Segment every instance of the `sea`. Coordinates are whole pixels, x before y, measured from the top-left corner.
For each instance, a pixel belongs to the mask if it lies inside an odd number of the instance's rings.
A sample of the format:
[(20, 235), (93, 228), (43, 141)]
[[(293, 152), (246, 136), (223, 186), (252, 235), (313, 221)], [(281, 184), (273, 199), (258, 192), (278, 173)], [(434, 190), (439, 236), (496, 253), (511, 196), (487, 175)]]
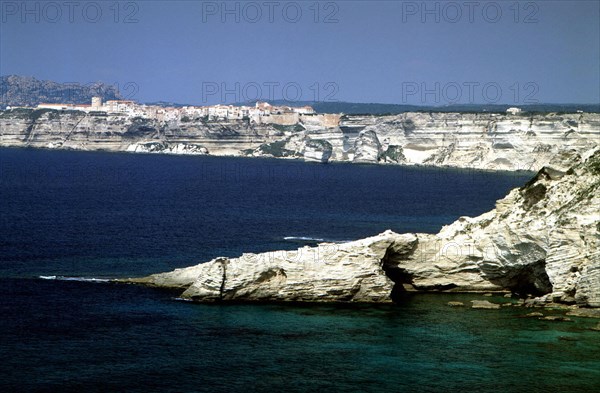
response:
[[(0, 392), (99, 392), (116, 391), (155, 392), (600, 392), (600, 332), (591, 330), (598, 320), (572, 317), (572, 322), (542, 321), (522, 316), (532, 310), (516, 307), (488, 310), (449, 307), (446, 302), (484, 299), (476, 294), (419, 294), (388, 305), (313, 304), (197, 304), (178, 300), (176, 292), (107, 282), (112, 278), (136, 277), (201, 263), (219, 256), (235, 257), (247, 252), (293, 249), (323, 241), (343, 242), (387, 231), (435, 233), (461, 216), (475, 216), (490, 210), (508, 191), (525, 183), (533, 173), (496, 172), (437, 168), (344, 164), (321, 164), (287, 160), (227, 157), (158, 155), (0, 148)], [(493, 297), (492, 301), (511, 301)]]

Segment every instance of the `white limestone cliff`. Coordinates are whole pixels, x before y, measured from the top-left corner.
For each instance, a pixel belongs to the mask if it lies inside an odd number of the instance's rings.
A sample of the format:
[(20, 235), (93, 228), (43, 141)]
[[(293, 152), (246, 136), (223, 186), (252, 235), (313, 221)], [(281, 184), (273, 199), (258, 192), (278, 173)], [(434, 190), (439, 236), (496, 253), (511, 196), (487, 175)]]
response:
[[(562, 149), (573, 149), (580, 153), (600, 144), (600, 113), (546, 114), (436, 113), (408, 113), (386, 116), (344, 116), (339, 124), (316, 117), (314, 121), (289, 125), (259, 124), (244, 120), (229, 120), (209, 121), (205, 119), (182, 120), (174, 119), (161, 121), (115, 113), (89, 113), (69, 111), (15, 109), (0, 112), (0, 146), (31, 147), (88, 150), (148, 152), (148, 146), (155, 152), (174, 154), (189, 154), (195, 145), (204, 148), (212, 155), (241, 156), (260, 156), (301, 159), (323, 162), (331, 161), (412, 165), (444, 166), (490, 170), (525, 170), (536, 171), (551, 162), (552, 157)], [(159, 149), (158, 144), (184, 147)], [(320, 141), (329, 145), (316, 146), (314, 141)]]
[[(600, 114), (585, 113), (571, 114), (524, 114), (514, 115), (483, 113), (404, 113), (399, 115), (381, 116), (346, 116), (340, 124), (342, 133), (327, 137), (333, 147), (332, 160), (351, 160), (356, 153), (351, 146), (358, 141), (362, 144), (370, 144), (363, 136), (365, 132), (375, 132), (378, 141), (371, 137), (371, 149), (381, 149), (382, 155), (370, 162), (389, 163), (400, 163), (404, 165), (420, 165), (443, 166), (492, 170), (538, 170), (543, 166), (549, 164), (552, 157), (562, 149), (574, 149), (580, 153), (600, 144)], [(399, 160), (391, 158), (397, 150), (402, 152)]]

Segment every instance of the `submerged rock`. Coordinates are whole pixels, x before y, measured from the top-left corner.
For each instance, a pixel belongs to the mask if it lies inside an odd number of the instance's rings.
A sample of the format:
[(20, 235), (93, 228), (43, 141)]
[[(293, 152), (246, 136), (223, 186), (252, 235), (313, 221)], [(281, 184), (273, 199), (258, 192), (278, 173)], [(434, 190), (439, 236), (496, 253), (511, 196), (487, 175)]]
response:
[(554, 315), (555, 316), (546, 316), (538, 318), (540, 320), (555, 321), (568, 322), (572, 322), (572, 320), (570, 318), (562, 316), (558, 316)]
[(565, 315), (572, 316), (581, 317), (596, 318), (600, 318), (600, 309), (578, 308), (579, 309), (574, 309), (566, 313), (568, 314)]
[(486, 300), (473, 300), (471, 301), (472, 305), (472, 309), (498, 309), (502, 306), (499, 304), (493, 303)]
[(578, 338), (570, 336), (560, 336), (559, 335), (558, 340), (565, 341), (575, 342), (578, 341)]
[(463, 307), (464, 305), (464, 303), (462, 302), (455, 301), (451, 301), (447, 303), (448, 306), (455, 307)]
[(542, 317), (544, 316), (543, 313), (539, 312), (533, 312), (529, 313), (523, 316), (526, 317)]

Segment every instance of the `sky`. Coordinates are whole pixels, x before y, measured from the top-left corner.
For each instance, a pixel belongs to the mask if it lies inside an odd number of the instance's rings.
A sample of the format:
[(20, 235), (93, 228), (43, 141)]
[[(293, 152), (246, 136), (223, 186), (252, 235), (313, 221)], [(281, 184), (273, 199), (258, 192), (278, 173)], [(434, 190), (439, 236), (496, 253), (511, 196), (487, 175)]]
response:
[(201, 105), (267, 99), (368, 102), (423, 105), (449, 105), (457, 103), (493, 103), (521, 105), (531, 103), (600, 103), (600, 1), (352, 1), (48, 1), (0, 1), (0, 75), (14, 74), (61, 82), (91, 83), (100, 81), (117, 86), (125, 97), (141, 102), (163, 101)]

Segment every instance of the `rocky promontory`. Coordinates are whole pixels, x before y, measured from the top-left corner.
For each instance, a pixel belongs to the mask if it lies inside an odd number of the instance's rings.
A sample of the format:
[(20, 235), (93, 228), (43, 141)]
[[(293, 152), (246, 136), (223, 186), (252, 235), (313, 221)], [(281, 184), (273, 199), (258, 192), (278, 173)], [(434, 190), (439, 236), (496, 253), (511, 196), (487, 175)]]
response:
[(292, 251), (277, 251), (258, 254), (245, 254), (237, 258), (222, 257), (191, 267), (145, 277), (120, 281), (181, 290), (181, 298), (199, 301), (310, 301), (339, 302), (389, 302), (408, 292), (475, 292), (508, 291), (523, 296), (536, 296), (539, 303), (563, 303), (600, 308), (600, 148), (581, 153), (566, 149), (552, 159), (553, 164), (543, 167), (525, 186), (513, 190), (503, 199), (498, 201), (495, 209), (478, 217), (462, 217), (436, 234), (398, 234), (388, 231), (373, 237), (340, 244), (325, 243)]

